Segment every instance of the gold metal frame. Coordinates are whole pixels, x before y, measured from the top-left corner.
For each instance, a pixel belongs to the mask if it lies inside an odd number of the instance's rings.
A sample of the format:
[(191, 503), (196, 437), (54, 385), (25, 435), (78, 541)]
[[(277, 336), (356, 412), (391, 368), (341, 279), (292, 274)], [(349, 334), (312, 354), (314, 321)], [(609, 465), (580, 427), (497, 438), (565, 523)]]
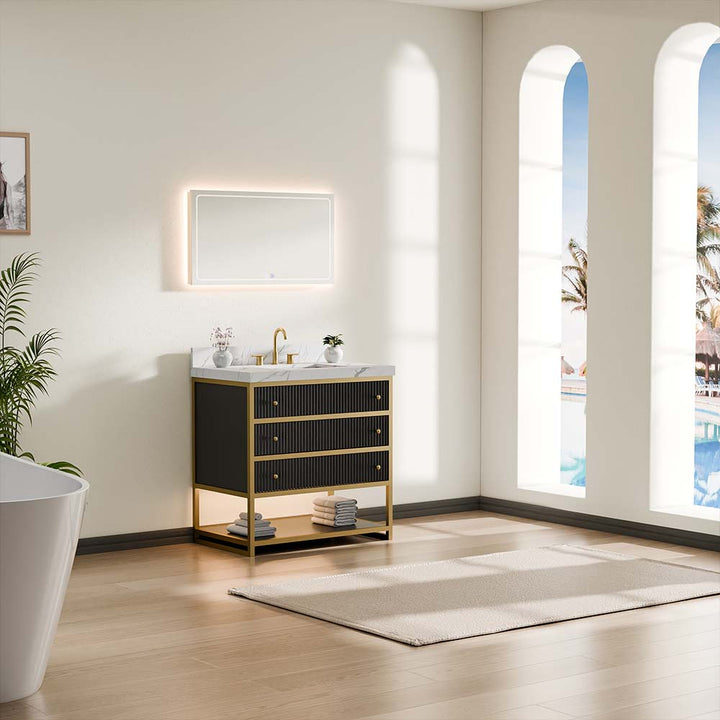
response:
[[(193, 377), (191, 382), (192, 404), (193, 525), (195, 542), (253, 557), (257, 547), (336, 537), (383, 534), (388, 541), (392, 539), (393, 514), (392, 497), (393, 473), (393, 452), (392, 448), (393, 430), (393, 376), (379, 376), (366, 378), (345, 378), (249, 383)], [(195, 476), (195, 383), (206, 383), (245, 387), (247, 398), (247, 492), (228, 490), (197, 483)], [(272, 519), (280, 532), (273, 538), (258, 539), (254, 538), (255, 522), (255, 502), (257, 498), (284, 496), (314, 492), (326, 492), (331, 496), (334, 492), (355, 488), (384, 486), (386, 490), (386, 522), (359, 520), (357, 526), (350, 528), (336, 528), (312, 525), (307, 515)], [(255, 456), (254, 451), (254, 425), (276, 422), (292, 422), (359, 417), (382, 416), (389, 416), (388, 428), (389, 436), (387, 445), (337, 450)], [(254, 418), (254, 387), (308, 384), (316, 384), (379, 381), (388, 381), (389, 389), (388, 410), (380, 411), (272, 418)], [(388, 481), (357, 483), (259, 493), (255, 493), (255, 463), (272, 460), (361, 453), (374, 451), (389, 452)], [(247, 502), (248, 524), (248, 537), (235, 536), (224, 530), (227, 523), (216, 525), (200, 525), (200, 493), (201, 489), (245, 498)], [(299, 532), (288, 529), (289, 534), (283, 533), (283, 525), (298, 526), (310, 523), (312, 532)]]

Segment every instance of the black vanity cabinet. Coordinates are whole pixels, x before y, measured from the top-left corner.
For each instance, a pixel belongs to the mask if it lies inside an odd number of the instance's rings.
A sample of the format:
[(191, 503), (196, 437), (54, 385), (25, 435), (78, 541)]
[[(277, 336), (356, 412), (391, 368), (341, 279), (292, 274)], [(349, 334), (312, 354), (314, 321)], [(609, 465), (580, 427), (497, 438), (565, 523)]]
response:
[[(256, 547), (328, 537), (381, 533), (389, 540), (392, 530), (392, 377), (267, 383), (241, 383), (193, 377), (193, 501), (194, 533), (196, 541), (253, 555)], [(353, 488), (383, 485), (386, 489), (386, 517), (384, 523), (360, 519), (354, 527), (336, 528), (312, 524), (310, 515), (271, 519), (277, 530), (274, 538), (248, 539), (227, 533), (226, 524), (200, 525), (200, 490), (208, 490), (247, 498), (247, 512), (255, 512), (255, 498), (311, 492), (351, 494)]]

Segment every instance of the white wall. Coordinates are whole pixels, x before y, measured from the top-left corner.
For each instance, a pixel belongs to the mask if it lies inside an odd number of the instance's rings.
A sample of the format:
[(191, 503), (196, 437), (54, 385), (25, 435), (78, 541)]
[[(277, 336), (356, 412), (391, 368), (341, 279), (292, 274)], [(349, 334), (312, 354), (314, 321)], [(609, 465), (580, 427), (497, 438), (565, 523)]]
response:
[[(483, 326), (482, 491), (484, 495), (705, 532), (717, 532), (717, 521), (650, 511), (650, 401), (653, 132), (653, 76), (656, 57), (665, 39), (681, 25), (697, 22), (719, 23), (720, 5), (716, 0), (548, 0), (537, 4), (485, 13), (483, 36)], [(587, 497), (582, 499), (516, 488), (517, 452), (518, 202), (518, 89), (523, 70), (534, 53), (548, 45), (568, 45), (580, 54), (587, 68), (589, 85), (589, 231), (592, 250), (588, 331)]]
[[(367, 1), (315, 2), (222, 0), (217, 2), (52, 1), (4, 0), (0, 2), (0, 127), (31, 134), (32, 236), (0, 238), (0, 266), (22, 251), (40, 251), (45, 267), (32, 299), (31, 328), (60, 327), (63, 355), (50, 398), (42, 400), (24, 444), (42, 459), (70, 459), (82, 467), (91, 485), (84, 537), (190, 525), (190, 444), (189, 347), (207, 344), (207, 331), (216, 321), (233, 325), (240, 342), (271, 340), (273, 328), (284, 324), (291, 339), (316, 339), (331, 331), (345, 333), (348, 359), (396, 362), (396, 502), (408, 502), (477, 495), (480, 489), (480, 192), (481, 14)], [(186, 232), (182, 197), (189, 187), (334, 192), (336, 200), (336, 283), (329, 288), (216, 291), (186, 287)], [(402, 92), (417, 103), (420, 148), (403, 143), (413, 132), (413, 110), (399, 118), (392, 113)], [(306, 498), (276, 503), (278, 512), (302, 512)], [(427, 217), (419, 230), (402, 218)], [(376, 493), (366, 503), (381, 504)]]

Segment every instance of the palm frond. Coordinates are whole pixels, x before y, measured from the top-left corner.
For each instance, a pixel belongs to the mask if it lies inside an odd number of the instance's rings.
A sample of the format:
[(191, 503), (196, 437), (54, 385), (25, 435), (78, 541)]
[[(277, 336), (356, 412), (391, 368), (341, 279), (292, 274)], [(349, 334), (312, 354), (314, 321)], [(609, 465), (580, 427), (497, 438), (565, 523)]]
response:
[[(14, 258), (9, 267), (0, 271), (0, 452), (36, 461), (33, 454), (21, 448), (20, 436), (26, 423), (31, 424), (35, 404), (41, 395), (47, 395), (49, 383), (57, 374), (52, 364), (52, 359), (59, 354), (57, 343), (60, 338), (59, 332), (54, 328), (33, 334), (22, 349), (7, 342), (9, 333), (25, 334), (23, 326), (27, 317), (26, 307), (30, 297), (30, 287), (37, 277), (35, 270), (40, 264), (37, 253), (25, 253)], [(44, 463), (50, 467), (78, 476), (82, 474), (78, 467), (66, 461)]]
[(0, 344), (4, 347), (6, 333), (13, 331), (23, 335), (22, 324), (26, 317), (25, 305), (29, 302), (30, 296), (28, 289), (37, 276), (35, 269), (40, 263), (37, 253), (26, 253), (17, 256), (12, 260), (11, 265), (0, 272)]
[(561, 302), (575, 305), (570, 312), (587, 312), (587, 278), (588, 256), (587, 252), (573, 237), (568, 240), (568, 249), (575, 263), (562, 266), (562, 275), (569, 288), (563, 288), (561, 292)]
[(57, 461), (53, 462), (39, 463), (43, 466), (54, 469), (79, 477), (83, 477), (83, 473), (78, 467), (71, 463), (66, 461)]

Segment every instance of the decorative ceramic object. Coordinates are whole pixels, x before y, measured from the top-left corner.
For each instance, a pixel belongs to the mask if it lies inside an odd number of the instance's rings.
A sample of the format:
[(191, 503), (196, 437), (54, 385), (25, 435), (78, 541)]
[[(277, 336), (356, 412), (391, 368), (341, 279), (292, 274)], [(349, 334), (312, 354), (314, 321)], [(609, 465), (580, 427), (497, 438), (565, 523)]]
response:
[(233, 358), (232, 354), (229, 349), (230, 340), (233, 336), (233, 331), (231, 327), (223, 329), (218, 326), (212, 329), (210, 336), (210, 340), (211, 346), (217, 350), (212, 357), (214, 363), (217, 368), (225, 368), (231, 365)]
[(340, 347), (334, 346), (327, 346), (324, 351), (324, 355), (325, 359), (328, 363), (338, 363), (342, 360), (343, 356), (343, 351)]
[(341, 361), (343, 356), (343, 351), (340, 346), (344, 344), (341, 333), (336, 335), (326, 335), (323, 339), (323, 343), (326, 347), (323, 355), (328, 363), (337, 363)]
[(227, 350), (217, 350), (213, 353), (212, 358), (214, 363), (217, 368), (225, 368), (230, 366), (233, 360), (233, 356), (230, 350), (226, 349)]

